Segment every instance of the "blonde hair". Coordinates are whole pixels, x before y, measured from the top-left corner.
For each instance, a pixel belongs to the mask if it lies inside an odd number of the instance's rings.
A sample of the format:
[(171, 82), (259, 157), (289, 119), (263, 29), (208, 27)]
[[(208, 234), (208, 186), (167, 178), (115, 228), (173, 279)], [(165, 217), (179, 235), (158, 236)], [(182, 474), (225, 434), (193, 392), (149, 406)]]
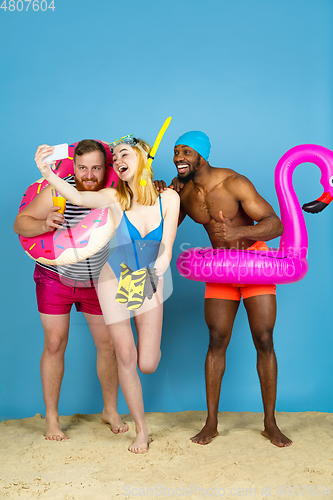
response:
[[(151, 146), (141, 139), (137, 139), (137, 142), (140, 147), (136, 146), (131, 146), (136, 154), (138, 162), (137, 168), (134, 177), (134, 188), (137, 195), (137, 200), (139, 204), (151, 206), (155, 204), (158, 197), (158, 192), (153, 183), (153, 172), (148, 163), (148, 155), (151, 150)], [(123, 210), (127, 211), (130, 209), (132, 200), (134, 195), (131, 188), (129, 187), (127, 182), (120, 179), (118, 179), (117, 190), (117, 198)], [(141, 179), (146, 179), (146, 183), (144, 186), (140, 184)], [(146, 168), (147, 175), (143, 175)]]

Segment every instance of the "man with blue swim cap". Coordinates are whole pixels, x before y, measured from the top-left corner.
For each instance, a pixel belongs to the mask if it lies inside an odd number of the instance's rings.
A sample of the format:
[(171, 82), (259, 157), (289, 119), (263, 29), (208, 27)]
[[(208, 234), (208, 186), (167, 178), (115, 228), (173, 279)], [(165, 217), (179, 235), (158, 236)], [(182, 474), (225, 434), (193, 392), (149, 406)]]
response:
[(196, 151), (207, 161), (210, 153), (211, 145), (208, 136), (204, 133), (200, 131), (191, 131), (186, 133), (179, 137), (175, 144), (175, 146), (182, 144), (189, 146)]
[(197, 160), (194, 164), (192, 164), (190, 169), (186, 169), (184, 164), (183, 168), (178, 169), (178, 179), (180, 183), (186, 183), (193, 179), (196, 171), (199, 166), (200, 161), (200, 157), (204, 159), (207, 162), (210, 152), (211, 145), (208, 136), (204, 133), (200, 131), (192, 131), (186, 133), (179, 137), (175, 144), (175, 149), (178, 145), (181, 149), (182, 146), (186, 146), (190, 148), (194, 151), (198, 153)]
[[(181, 200), (179, 224), (187, 215), (196, 222), (203, 225), (210, 239), (213, 248), (219, 248), (244, 250), (249, 249), (268, 249), (265, 242), (281, 235), (283, 231), (282, 223), (270, 205), (260, 196), (251, 182), (245, 177), (230, 169), (211, 166), (208, 162), (211, 144), (207, 135), (199, 131), (190, 131), (180, 136), (174, 146), (174, 160), (178, 173), (171, 186), (179, 192)], [(291, 441), (278, 429), (275, 418), (275, 411), (277, 380), (277, 365), (273, 342), (273, 332), (276, 316), (276, 286), (252, 284), (248, 285), (213, 283), (206, 283), (205, 302), (205, 318), (210, 334), (210, 340), (205, 367), (208, 415), (203, 429), (191, 439), (194, 443), (207, 444), (217, 435), (218, 411), (221, 384), (225, 369), (225, 357), (241, 297), (245, 306), (253, 339), (257, 352), (257, 368), (260, 381), (264, 410), (264, 430), (262, 434), (278, 447), (290, 446)]]

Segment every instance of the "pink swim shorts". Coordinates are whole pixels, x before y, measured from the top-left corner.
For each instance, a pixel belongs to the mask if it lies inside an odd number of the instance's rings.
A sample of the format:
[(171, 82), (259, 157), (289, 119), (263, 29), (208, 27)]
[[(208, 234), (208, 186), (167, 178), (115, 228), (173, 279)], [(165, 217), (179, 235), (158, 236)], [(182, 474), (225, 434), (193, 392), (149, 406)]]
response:
[[(55, 315), (68, 314), (74, 303), (77, 311), (95, 315), (102, 315), (102, 313), (95, 288), (90, 286), (82, 286), (82, 281), (79, 286), (75, 286), (75, 282), (66, 278), (62, 278), (57, 273), (36, 265), (34, 274), (34, 278), (36, 285), (36, 291), (38, 310), (41, 313)], [(73, 286), (68, 286), (71, 282)], [(65, 285), (63, 281), (68, 284)]]

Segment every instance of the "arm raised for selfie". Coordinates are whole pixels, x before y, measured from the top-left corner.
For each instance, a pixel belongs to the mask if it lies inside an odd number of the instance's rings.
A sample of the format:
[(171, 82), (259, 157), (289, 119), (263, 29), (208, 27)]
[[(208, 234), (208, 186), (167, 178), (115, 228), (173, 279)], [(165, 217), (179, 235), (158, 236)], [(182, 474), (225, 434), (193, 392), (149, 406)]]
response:
[(75, 205), (90, 208), (102, 208), (116, 202), (116, 190), (109, 188), (105, 188), (98, 191), (79, 191), (62, 179), (57, 176), (51, 169), (52, 162), (43, 162), (44, 158), (51, 154), (53, 150), (53, 148), (47, 145), (43, 145), (38, 147), (35, 157), (36, 164), (42, 175), (61, 195)]

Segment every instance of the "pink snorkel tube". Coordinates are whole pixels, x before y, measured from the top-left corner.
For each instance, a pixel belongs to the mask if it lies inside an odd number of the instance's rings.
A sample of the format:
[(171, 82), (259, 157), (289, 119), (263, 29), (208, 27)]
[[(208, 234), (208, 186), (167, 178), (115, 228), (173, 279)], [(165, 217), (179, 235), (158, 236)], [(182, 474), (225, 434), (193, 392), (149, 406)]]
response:
[(302, 211), (292, 184), (292, 174), (296, 167), (302, 163), (307, 162), (313, 163), (321, 169), (321, 183), (324, 189), (323, 195), (315, 201), (303, 205), (303, 210), (313, 213), (317, 213), (323, 210), (333, 200), (333, 152), (325, 147), (314, 145), (301, 145), (293, 148), (284, 154), (277, 164), (275, 171), (275, 186), (279, 203), (284, 232), (281, 237), (279, 249), (271, 249), (267, 251), (205, 248), (190, 248), (182, 252), (177, 259), (177, 268), (182, 276), (192, 280), (212, 283), (255, 284), (286, 284), (299, 281), (304, 277), (308, 269), (307, 257), (308, 243), (307, 231)]

